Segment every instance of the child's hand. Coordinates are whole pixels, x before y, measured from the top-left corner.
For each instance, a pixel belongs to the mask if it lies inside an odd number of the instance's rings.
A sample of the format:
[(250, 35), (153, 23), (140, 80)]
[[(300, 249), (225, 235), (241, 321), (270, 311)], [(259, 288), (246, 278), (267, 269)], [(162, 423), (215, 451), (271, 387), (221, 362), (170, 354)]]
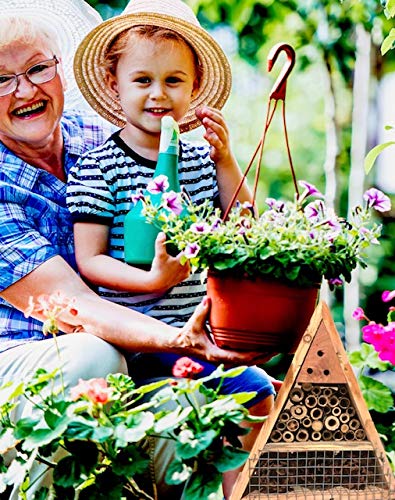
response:
[(206, 106), (196, 109), (196, 116), (202, 123), (205, 129), (204, 137), (209, 143), (211, 147), (210, 158), (216, 163), (226, 162), (230, 160), (232, 155), (230, 150), (229, 131), (222, 114), (219, 110)]
[(155, 256), (152, 263), (151, 269), (149, 272), (152, 292), (158, 293), (162, 293), (184, 280), (190, 275), (190, 266), (188, 262), (183, 265), (180, 262), (180, 256), (173, 257), (168, 254), (166, 248), (166, 237), (164, 233), (159, 233), (156, 239), (155, 246)]

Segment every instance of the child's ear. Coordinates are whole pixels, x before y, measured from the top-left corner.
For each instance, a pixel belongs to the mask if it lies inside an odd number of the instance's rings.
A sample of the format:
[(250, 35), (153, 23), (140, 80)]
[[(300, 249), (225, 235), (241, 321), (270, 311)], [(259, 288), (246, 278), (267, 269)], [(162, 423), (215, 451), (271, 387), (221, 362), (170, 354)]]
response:
[(198, 92), (200, 87), (200, 83), (198, 78), (197, 77), (194, 81), (191, 96), (193, 98), (195, 98)]
[(111, 93), (113, 94), (114, 98), (118, 98), (119, 96), (118, 89), (118, 85), (117, 80), (115, 76), (108, 72), (106, 74), (106, 84)]

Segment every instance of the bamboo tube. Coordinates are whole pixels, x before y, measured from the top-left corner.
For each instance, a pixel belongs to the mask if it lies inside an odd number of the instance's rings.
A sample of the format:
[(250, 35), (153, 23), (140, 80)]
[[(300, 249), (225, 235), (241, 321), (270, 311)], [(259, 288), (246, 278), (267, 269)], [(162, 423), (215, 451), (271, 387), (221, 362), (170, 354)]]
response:
[(327, 429), (324, 429), (322, 432), (322, 437), (324, 441), (331, 441), (333, 436), (333, 433)]
[(338, 405), (339, 399), (336, 395), (333, 395), (328, 398), (328, 404), (330, 407), (334, 407)]
[(334, 432), (333, 433), (333, 438), (335, 441), (339, 441), (343, 439), (343, 435), (339, 429), (338, 429)]
[(340, 431), (344, 434), (345, 434), (349, 431), (349, 427), (346, 423), (342, 423), (340, 427)]
[(288, 410), (283, 410), (281, 414), (279, 416), (278, 420), (284, 422), (288, 421), (290, 418), (290, 414)]
[(349, 422), (350, 418), (351, 417), (347, 414), (349, 413), (342, 413), (339, 417), (340, 422), (341, 422), (345, 424)]
[(350, 407), (346, 409), (348, 410), (346, 410), (348, 415), (351, 417), (355, 415), (355, 410), (354, 408), (350, 406)]
[(349, 432), (344, 433), (344, 435), (345, 439), (349, 441), (353, 441), (356, 440), (355, 436), (355, 432), (351, 430), (347, 431)]
[(282, 434), (281, 432), (277, 430), (273, 430), (270, 435), (270, 439), (271, 441), (276, 443), (281, 441), (282, 439)]
[(311, 435), (311, 439), (314, 441), (320, 441), (322, 437), (322, 436), (321, 432), (317, 431), (313, 431)]
[(310, 415), (313, 420), (318, 420), (322, 418), (323, 416), (323, 410), (320, 408), (316, 407), (311, 410)]
[(294, 441), (295, 437), (293, 433), (289, 431), (285, 431), (282, 435), (283, 441), (287, 443), (292, 442)]
[(284, 431), (286, 428), (286, 422), (282, 421), (278, 421), (276, 424), (276, 429), (280, 431)]
[(350, 406), (350, 402), (349, 398), (343, 397), (339, 399), (339, 405), (342, 409), (346, 409)]
[(312, 421), (310, 417), (305, 417), (302, 421), (302, 426), (306, 428), (310, 428), (312, 425)]
[(348, 395), (348, 390), (346, 386), (347, 385), (339, 385), (339, 393), (342, 395)]
[(326, 388), (323, 388), (322, 394), (328, 398), (329, 398), (333, 395), (333, 391), (332, 388), (328, 387), (324, 387)]
[(321, 387), (318, 385), (316, 385), (312, 387), (312, 391), (311, 391), (313, 395), (319, 396), (321, 393)]
[(308, 440), (309, 438), (309, 434), (306, 430), (302, 429), (301, 429), (297, 432), (296, 436), (296, 440), (300, 442), (303, 442)]
[(287, 429), (292, 432), (296, 431), (299, 427), (299, 421), (296, 419), (290, 419), (286, 424)]
[(328, 417), (327, 417), (324, 422), (325, 428), (331, 431), (334, 431), (338, 429), (340, 425), (339, 419), (336, 416), (332, 415)]
[(360, 428), (360, 423), (358, 419), (354, 418), (350, 420), (349, 425), (349, 426), (351, 430), (355, 430), (359, 428)]
[(311, 408), (313, 408), (317, 406), (317, 397), (313, 395), (308, 395), (305, 400), (305, 403), (306, 407)]
[(314, 386), (310, 383), (305, 383), (303, 384), (302, 385), (302, 391), (305, 393), (307, 393), (311, 391), (313, 387)]
[(291, 416), (297, 419), (303, 419), (307, 414), (307, 410), (304, 406), (300, 405), (294, 405), (296, 406), (292, 406), (290, 409)]
[(292, 389), (292, 390), (289, 397), (292, 402), (298, 403), (303, 400), (304, 396), (303, 391), (299, 388), (296, 387)]
[(361, 441), (366, 439), (366, 434), (364, 430), (360, 428), (358, 429), (356, 429), (354, 435), (355, 433), (355, 439)]
[(328, 397), (324, 396), (325, 395), (320, 395), (317, 401), (319, 406), (323, 407), (327, 407), (328, 405)]
[(321, 431), (323, 429), (324, 425), (322, 421), (318, 420), (314, 420), (311, 426), (314, 431)]
[(335, 417), (339, 417), (340, 416), (342, 412), (340, 407), (339, 406), (335, 406), (337, 407), (332, 408), (332, 412), (331, 412)]

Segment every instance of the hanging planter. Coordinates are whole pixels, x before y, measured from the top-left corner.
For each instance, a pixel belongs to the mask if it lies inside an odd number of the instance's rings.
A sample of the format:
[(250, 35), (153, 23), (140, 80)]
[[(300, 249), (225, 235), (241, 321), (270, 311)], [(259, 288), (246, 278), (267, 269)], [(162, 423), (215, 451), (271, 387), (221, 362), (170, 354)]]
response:
[[(208, 200), (198, 206), (193, 204), (185, 193), (179, 193), (173, 201), (174, 208), (169, 207), (164, 195), (160, 206), (154, 206), (147, 197), (142, 197), (145, 217), (167, 235), (168, 243), (175, 246), (182, 253), (184, 261), (189, 261), (193, 269), (208, 269), (208, 294), (212, 303), (209, 321), (215, 342), (221, 347), (234, 349), (279, 352), (293, 352), (308, 325), (317, 301), (319, 287), (323, 279), (327, 280), (330, 288), (351, 280), (351, 272), (359, 265), (366, 268), (365, 251), (369, 245), (377, 244), (382, 228), (371, 219), (371, 207), (383, 212), (390, 209), (390, 199), (375, 188), (369, 189), (364, 195), (365, 204), (353, 208), (347, 221), (325, 205), (322, 194), (310, 182), (297, 181), (291, 157), (285, 119), (285, 102), (286, 79), (294, 65), (295, 55), (293, 48), (286, 44), (277, 44), (268, 55), (269, 71), (281, 51), (285, 50), (288, 58), (270, 94), (264, 131), (259, 143), (224, 214)], [(283, 102), (282, 110), (285, 141), (295, 192), (293, 202), (267, 198), (266, 203), (268, 208), (258, 215), (254, 207), (266, 134), (271, 122), (279, 100)], [(252, 203), (241, 203), (237, 201), (239, 191), (256, 158), (257, 164), (253, 189)]]
[(318, 294), (318, 286), (305, 287), (291, 286), (281, 282), (259, 278), (234, 276), (230, 274), (208, 272), (207, 294), (211, 302), (209, 323), (215, 343), (220, 347), (228, 349), (251, 351), (286, 352), (293, 353), (309, 323), (317, 302)]

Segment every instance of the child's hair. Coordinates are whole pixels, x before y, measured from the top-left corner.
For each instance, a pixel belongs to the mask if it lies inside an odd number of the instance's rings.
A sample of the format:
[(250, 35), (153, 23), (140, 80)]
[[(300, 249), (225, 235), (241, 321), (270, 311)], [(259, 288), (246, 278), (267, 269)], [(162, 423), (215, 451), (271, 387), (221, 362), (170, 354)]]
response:
[(157, 26), (145, 25), (137, 25), (120, 33), (113, 41), (109, 47), (105, 55), (104, 62), (106, 71), (115, 76), (119, 58), (132, 43), (134, 38), (143, 38), (157, 40), (168, 40), (185, 44), (191, 51), (194, 58), (197, 80), (200, 81), (202, 71), (198, 57), (193, 47), (181, 36), (175, 31)]
[(27, 16), (11, 16), (1, 17), (0, 28), (0, 48), (4, 48), (16, 41), (18, 41), (34, 46), (37, 40), (40, 39), (45, 42), (55, 55), (61, 56), (61, 53), (59, 49), (58, 37), (55, 30), (50, 27), (47, 23), (42, 22), (38, 19)]

